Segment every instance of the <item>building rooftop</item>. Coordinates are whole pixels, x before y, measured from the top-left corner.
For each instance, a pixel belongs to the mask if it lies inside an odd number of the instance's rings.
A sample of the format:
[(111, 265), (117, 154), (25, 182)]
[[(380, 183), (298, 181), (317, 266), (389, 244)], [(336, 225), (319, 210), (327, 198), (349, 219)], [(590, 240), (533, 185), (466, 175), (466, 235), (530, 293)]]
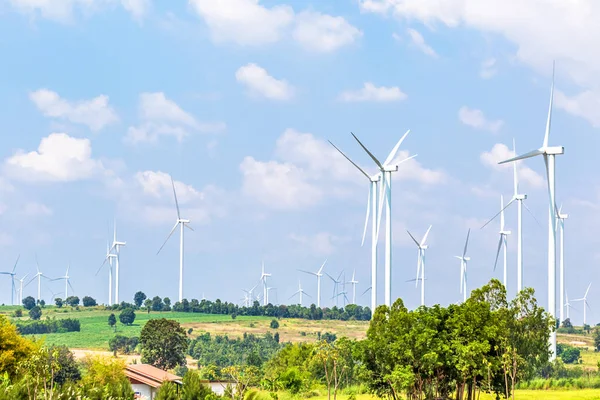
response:
[(181, 384), (181, 377), (167, 372), (148, 364), (132, 364), (125, 367), (125, 374), (132, 383), (143, 383), (156, 388), (161, 386), (165, 381)]

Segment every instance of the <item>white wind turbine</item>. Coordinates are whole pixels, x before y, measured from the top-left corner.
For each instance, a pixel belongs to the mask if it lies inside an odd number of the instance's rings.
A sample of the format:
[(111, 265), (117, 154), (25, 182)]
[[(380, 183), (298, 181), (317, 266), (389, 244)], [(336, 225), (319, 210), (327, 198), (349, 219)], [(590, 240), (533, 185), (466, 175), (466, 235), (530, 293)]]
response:
[(241, 289), (246, 293), (245, 301), (246, 299), (246, 307), (250, 307), (252, 305), (251, 303), (253, 299), (253, 297), (252, 295), (255, 288), (259, 285), (257, 284), (248, 290), (245, 289)]
[[(555, 156), (564, 154), (564, 146), (549, 146), (548, 143), (551, 124), (554, 84), (554, 64), (550, 94), (550, 102), (548, 112), (545, 134), (543, 142), (540, 148), (512, 158), (500, 162), (499, 164), (511, 162), (542, 155), (545, 163), (549, 197), (549, 219), (548, 242), (548, 311), (553, 318), (556, 318), (556, 233), (556, 213), (555, 190)], [(550, 335), (550, 342), (551, 360), (556, 359), (556, 331), (552, 331)]]
[(11, 278), (11, 304), (14, 305), (14, 295), (16, 290), (15, 283), (16, 277), (15, 279), (16, 273), (15, 271), (20, 258), (19, 254), (16, 261), (12, 270), (13, 271), (7, 272), (0, 272), (0, 275), (9, 275)]
[(503, 250), (503, 285), (507, 288), (507, 236), (511, 234), (511, 232), (505, 229), (504, 204), (503, 196), (501, 195), (500, 217), (500, 221), (499, 240), (497, 252), (494, 265), (494, 272), (496, 269), (499, 256), (501, 250)]
[[(391, 198), (392, 194), (391, 187), (391, 173), (398, 171), (398, 164), (392, 165), (398, 150), (400, 146), (410, 131), (409, 129), (397, 143), (387, 157), (383, 164), (364, 146), (356, 136), (352, 133), (353, 136), (359, 144), (371, 158), (375, 162), (381, 173), (383, 178), (382, 183), (384, 187), (383, 194), (380, 200), (380, 205), (378, 214), (378, 223), (376, 229), (377, 233), (379, 228), (384, 200), (386, 205), (386, 219), (385, 240), (386, 244), (385, 251), (385, 271), (384, 302), (386, 306), (391, 307), (391, 284), (392, 278), (391, 274), (392, 254), (392, 211)], [(400, 162), (400, 163), (416, 156), (414, 155)]]
[(64, 294), (65, 292), (65, 298), (69, 297), (68, 296), (68, 289), (70, 286), (74, 293), (74, 289), (72, 286), (70, 282), (69, 272), (70, 266), (70, 262), (69, 264), (66, 271), (65, 276), (60, 277), (50, 280), (52, 281), (63, 280), (64, 278), (65, 282), (65, 289)]
[(356, 270), (354, 270), (353, 273), (351, 281), (347, 282), (350, 283), (352, 286), (352, 304), (357, 304), (356, 301), (356, 286), (359, 282), (356, 280), (355, 275)]
[(260, 281), (262, 282), (263, 286), (263, 304), (265, 307), (268, 303), (268, 290), (267, 279), (272, 276), (271, 275), (270, 273), (265, 273), (264, 262), (263, 260), (262, 265), (262, 269)]
[(303, 295), (305, 295), (309, 297), (309, 298), (312, 297), (302, 289), (301, 284), (299, 281), (299, 289), (288, 299), (291, 299), (298, 294), (299, 294), (299, 305), (302, 306), (303, 299)]
[(122, 242), (117, 240), (117, 228), (116, 221), (114, 221), (114, 229), (113, 242), (111, 247), (109, 253), (115, 252), (115, 303), (119, 305), (119, 277), (120, 255), (120, 248), (126, 245), (126, 242)]
[(267, 294), (269, 294), (272, 289), (275, 293), (275, 303), (273, 304), (277, 304), (277, 288), (275, 287), (267, 287)]
[(460, 291), (463, 295), (463, 301), (467, 302), (466, 301), (467, 297), (467, 263), (471, 258), (466, 256), (467, 252), (468, 244), (470, 233), (470, 228), (468, 231), (462, 256), (454, 256), (461, 261), (461, 266), (460, 287)]
[(37, 272), (32, 278), (25, 286), (29, 285), (31, 282), (37, 278), (38, 283), (37, 298), (38, 303), (41, 299), (41, 279), (42, 277), (46, 279), (50, 280), (50, 278), (46, 276), (41, 272), (40, 273), (39, 264), (37, 258), (37, 254), (36, 257), (36, 268)]
[(570, 317), (570, 309), (573, 308), (574, 308), (569, 301), (568, 294), (569, 293), (565, 292), (566, 300), (565, 306), (566, 310), (566, 318), (569, 319)]
[(19, 304), (22, 304), (23, 298), (23, 285), (24, 281), (27, 277), (29, 274), (30, 273), (26, 273), (21, 279), (18, 279), (19, 283), (20, 283), (19, 292)]
[(583, 297), (579, 299), (575, 299), (572, 301), (582, 301), (583, 303), (583, 323), (585, 326), (586, 322), (586, 309), (589, 308), (590, 308), (587, 300), (587, 296), (589, 292), (591, 285), (591, 283), (590, 283)]
[(563, 322), (563, 314), (566, 304), (564, 303), (565, 285), (564, 258), (564, 232), (565, 220), (568, 218), (568, 214), (562, 214), (562, 204), (558, 211), (557, 218), (558, 226), (560, 234), (560, 246), (559, 287), (559, 302), (560, 306), (559, 313), (559, 321)]
[(166, 244), (179, 225), (180, 231), (180, 257), (179, 280), (179, 301), (181, 302), (183, 299), (183, 279), (184, 257), (184, 228), (187, 228), (193, 231), (193, 229), (189, 226), (190, 220), (181, 218), (180, 210), (176, 193), (174, 182), (171, 176), (172, 187), (175, 201), (177, 214), (177, 218), (176, 222), (163, 244), (158, 251), (157, 256)]
[(317, 277), (317, 307), (321, 308), (321, 278), (323, 275), (322, 271), (323, 271), (325, 264), (326, 266), (327, 259), (326, 259), (317, 272), (312, 272), (304, 270), (299, 269), (300, 272), (306, 273)]
[(342, 270), (343, 271), (339, 274), (337, 279), (334, 279), (330, 274), (326, 273), (325, 274), (331, 279), (334, 284), (334, 286), (333, 295), (331, 299), (335, 298), (336, 302), (336, 307), (338, 304), (338, 300), (337, 302), (339, 291), (339, 284), (343, 281), (340, 279), (344, 271)]
[(350, 302), (347, 296), (347, 292), (345, 291), (341, 291), (343, 292), (340, 292), (335, 296), (331, 298), (333, 299), (335, 297), (336, 299), (340, 297), (342, 297), (343, 305), (344, 308), (348, 302), (349, 304)]
[(421, 305), (424, 306), (425, 304), (425, 252), (428, 248), (428, 244), (427, 246), (426, 243), (427, 238), (432, 226), (430, 225), (423, 237), (421, 241), (422, 242), (418, 242), (411, 233), (407, 229), (407, 232), (412, 239), (418, 247), (418, 253), (417, 272), (415, 281), (417, 286), (420, 280), (421, 284)]
[(105, 258), (102, 264), (98, 270), (97, 269), (96, 276), (97, 276), (101, 269), (108, 263), (109, 280), (108, 291), (108, 306), (112, 305), (112, 301), (113, 297), (112, 293), (113, 275), (112, 277), (113, 271), (113, 259), (117, 258), (116, 254), (112, 254), (108, 241), (107, 242), (107, 250)]

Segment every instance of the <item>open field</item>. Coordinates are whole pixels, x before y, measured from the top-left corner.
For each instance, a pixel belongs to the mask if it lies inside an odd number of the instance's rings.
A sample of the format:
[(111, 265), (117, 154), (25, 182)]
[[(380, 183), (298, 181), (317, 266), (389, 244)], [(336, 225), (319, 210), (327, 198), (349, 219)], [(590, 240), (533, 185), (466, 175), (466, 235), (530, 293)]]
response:
[[(600, 399), (600, 389), (582, 389), (580, 390), (550, 390), (546, 391), (538, 390), (517, 390), (515, 393), (515, 399), (518, 400), (596, 400)], [(377, 398), (371, 395), (364, 394), (355, 396), (357, 400), (372, 400)], [(484, 394), (479, 397), (480, 400), (491, 400), (495, 399), (495, 396)], [(284, 393), (279, 395), (279, 400), (291, 400), (294, 398)], [(310, 397), (314, 400), (327, 400), (327, 395), (322, 396)], [(341, 400), (345, 400), (350, 397), (346, 395), (338, 395), (337, 398)]]
[[(241, 337), (245, 333), (262, 334), (275, 331), (269, 327), (272, 317), (238, 316), (235, 320), (228, 315), (216, 315), (193, 313), (159, 312), (153, 312), (149, 314), (141, 310), (136, 312), (136, 320), (132, 326), (127, 326), (117, 323), (117, 333), (126, 336), (139, 336), (142, 328), (148, 320), (156, 318), (164, 318), (173, 319), (181, 323), (186, 330), (193, 328), (192, 337), (208, 331), (212, 335), (227, 335), (231, 337)], [(90, 310), (82, 308), (78, 310), (67, 308), (46, 307), (42, 318), (78, 318), (82, 326), (80, 332), (59, 333), (43, 335), (47, 344), (66, 345), (73, 349), (108, 350), (108, 342), (114, 333), (107, 323), (107, 319), (111, 312), (97, 309)], [(314, 321), (299, 319), (282, 319), (278, 330), (281, 341), (301, 341), (316, 340), (318, 332), (322, 333), (329, 332), (342, 336), (358, 339), (365, 337), (369, 322), (359, 321)], [(9, 315), (18, 307), (11, 307), (5, 306), (0, 308), (0, 314)], [(118, 319), (119, 312), (114, 312)], [(26, 320), (27, 316), (20, 319)]]

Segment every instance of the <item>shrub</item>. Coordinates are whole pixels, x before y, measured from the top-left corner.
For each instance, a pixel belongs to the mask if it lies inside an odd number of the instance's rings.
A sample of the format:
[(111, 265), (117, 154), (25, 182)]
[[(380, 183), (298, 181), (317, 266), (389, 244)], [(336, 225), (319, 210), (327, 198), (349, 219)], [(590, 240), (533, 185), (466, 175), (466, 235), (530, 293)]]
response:
[(278, 329), (279, 327), (279, 322), (275, 319), (273, 319), (270, 323), (270, 328), (273, 329)]
[(31, 310), (32, 308), (36, 306), (36, 302), (34, 298), (31, 296), (26, 296), (22, 301), (23, 305), (26, 310)]
[(133, 353), (139, 342), (139, 337), (128, 337), (121, 335), (114, 335), (109, 341), (109, 350), (115, 352), (120, 352), (124, 354), (128, 354)]
[(120, 313), (119, 318), (120, 322), (125, 325), (132, 325), (135, 320), (136, 316), (134, 310), (130, 308), (124, 310)]
[(19, 318), (23, 316), (23, 312), (22, 309), (18, 309), (14, 311), (13, 316), (17, 318)]
[(80, 331), (80, 322), (76, 319), (67, 318), (65, 319), (48, 319), (44, 321), (37, 321), (19, 322), (16, 327), (21, 335), (33, 334), (60, 333)]
[(41, 308), (38, 306), (34, 306), (29, 312), (29, 316), (31, 320), (40, 320), (42, 313)]
[(56, 298), (55, 300), (55, 304), (57, 308), (62, 308), (63, 304), (63, 302), (62, 298)]
[(97, 306), (97, 304), (96, 300), (89, 296), (84, 296), (82, 300), (83, 306), (86, 307), (90, 307)]

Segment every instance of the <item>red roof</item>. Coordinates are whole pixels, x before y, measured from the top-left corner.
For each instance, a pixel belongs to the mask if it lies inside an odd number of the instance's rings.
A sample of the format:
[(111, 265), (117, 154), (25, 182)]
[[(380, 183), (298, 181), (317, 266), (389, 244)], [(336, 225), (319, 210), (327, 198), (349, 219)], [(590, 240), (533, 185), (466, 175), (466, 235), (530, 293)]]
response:
[(148, 364), (132, 364), (125, 367), (125, 374), (130, 380), (149, 385), (150, 386), (156, 388), (160, 387), (165, 381), (173, 382), (181, 384), (181, 377), (167, 372)]

